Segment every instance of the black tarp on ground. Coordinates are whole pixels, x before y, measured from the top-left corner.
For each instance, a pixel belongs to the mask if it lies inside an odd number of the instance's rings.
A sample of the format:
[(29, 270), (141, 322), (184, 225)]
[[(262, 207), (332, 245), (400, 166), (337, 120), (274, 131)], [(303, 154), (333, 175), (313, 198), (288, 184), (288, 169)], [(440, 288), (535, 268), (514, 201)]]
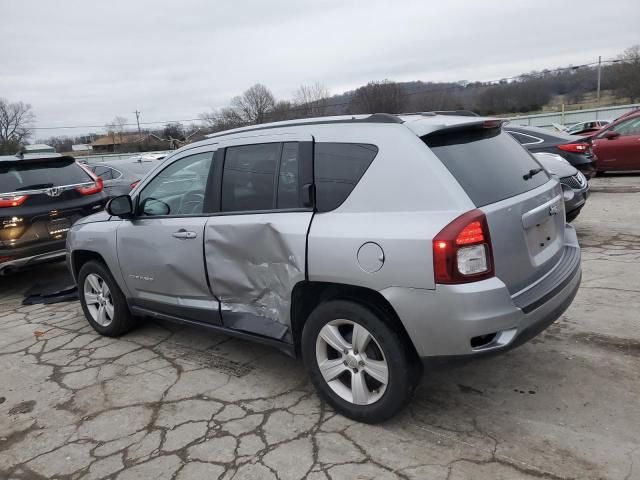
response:
[(76, 286), (70, 273), (65, 270), (61, 270), (53, 275), (49, 275), (46, 280), (39, 281), (29, 288), (24, 294), (23, 305), (44, 304), (48, 304), (72, 301), (78, 300), (78, 294)]

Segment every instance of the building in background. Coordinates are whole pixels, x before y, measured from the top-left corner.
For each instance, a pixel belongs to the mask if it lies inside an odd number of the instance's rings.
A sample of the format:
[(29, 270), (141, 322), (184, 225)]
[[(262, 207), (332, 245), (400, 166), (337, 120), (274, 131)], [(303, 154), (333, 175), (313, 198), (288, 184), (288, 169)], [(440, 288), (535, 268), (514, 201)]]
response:
[(92, 153), (93, 149), (92, 145), (88, 144), (76, 144), (72, 145), (72, 152), (76, 153), (77, 154), (87, 154)]
[(121, 133), (115, 133), (106, 135), (99, 138), (92, 142), (91, 147), (95, 153), (112, 153), (124, 151), (136, 151), (140, 149), (135, 147), (141, 144), (148, 140), (148, 135), (146, 134), (125, 132)]
[(55, 148), (46, 144), (34, 144), (32, 145), (24, 145), (23, 149), (24, 153), (56, 153)]

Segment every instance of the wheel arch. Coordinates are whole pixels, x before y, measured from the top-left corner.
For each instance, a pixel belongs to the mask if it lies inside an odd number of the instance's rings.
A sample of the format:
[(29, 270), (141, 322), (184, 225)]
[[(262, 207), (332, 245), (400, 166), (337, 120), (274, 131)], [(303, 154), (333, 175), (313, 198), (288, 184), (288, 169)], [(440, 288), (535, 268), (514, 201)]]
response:
[(88, 250), (74, 250), (71, 254), (71, 264), (70, 266), (73, 277), (77, 282), (78, 275), (83, 265), (92, 260), (96, 260), (101, 262), (106, 265), (107, 263), (103, 257), (98, 253), (94, 251)]
[(415, 360), (420, 360), (417, 351), (401, 320), (388, 300), (378, 291), (364, 287), (331, 282), (303, 281), (295, 285), (292, 291), (291, 314), (291, 327), (296, 355), (300, 356), (300, 346), (303, 328), (307, 319), (313, 310), (322, 303), (332, 300), (345, 300), (352, 301), (382, 314), (381, 318), (400, 335), (404, 342), (410, 349)]

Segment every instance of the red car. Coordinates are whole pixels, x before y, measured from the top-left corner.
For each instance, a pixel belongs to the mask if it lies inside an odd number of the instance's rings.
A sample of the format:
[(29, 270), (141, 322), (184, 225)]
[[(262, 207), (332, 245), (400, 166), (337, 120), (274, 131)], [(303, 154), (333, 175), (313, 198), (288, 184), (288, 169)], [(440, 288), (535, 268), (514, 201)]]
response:
[(592, 149), (597, 158), (596, 167), (597, 172), (640, 170), (640, 109), (619, 118), (589, 138), (592, 145)]

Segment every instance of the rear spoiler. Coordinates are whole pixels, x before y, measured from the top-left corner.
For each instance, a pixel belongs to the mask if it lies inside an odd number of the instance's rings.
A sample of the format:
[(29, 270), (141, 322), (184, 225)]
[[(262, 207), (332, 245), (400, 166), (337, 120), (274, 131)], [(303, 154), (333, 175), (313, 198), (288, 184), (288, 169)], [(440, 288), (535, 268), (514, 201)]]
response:
[(0, 156), (0, 165), (6, 166), (9, 165), (21, 165), (33, 163), (53, 162), (51, 163), (62, 162), (67, 163), (76, 161), (74, 157), (70, 156), (65, 156), (58, 154), (33, 154), (19, 155), (12, 156)]
[(424, 137), (432, 135), (446, 134), (453, 133), (460, 131), (491, 129), (500, 129), (506, 121), (503, 119), (488, 118), (477, 121), (460, 123), (451, 125), (444, 125), (439, 128), (435, 128), (419, 136)]

